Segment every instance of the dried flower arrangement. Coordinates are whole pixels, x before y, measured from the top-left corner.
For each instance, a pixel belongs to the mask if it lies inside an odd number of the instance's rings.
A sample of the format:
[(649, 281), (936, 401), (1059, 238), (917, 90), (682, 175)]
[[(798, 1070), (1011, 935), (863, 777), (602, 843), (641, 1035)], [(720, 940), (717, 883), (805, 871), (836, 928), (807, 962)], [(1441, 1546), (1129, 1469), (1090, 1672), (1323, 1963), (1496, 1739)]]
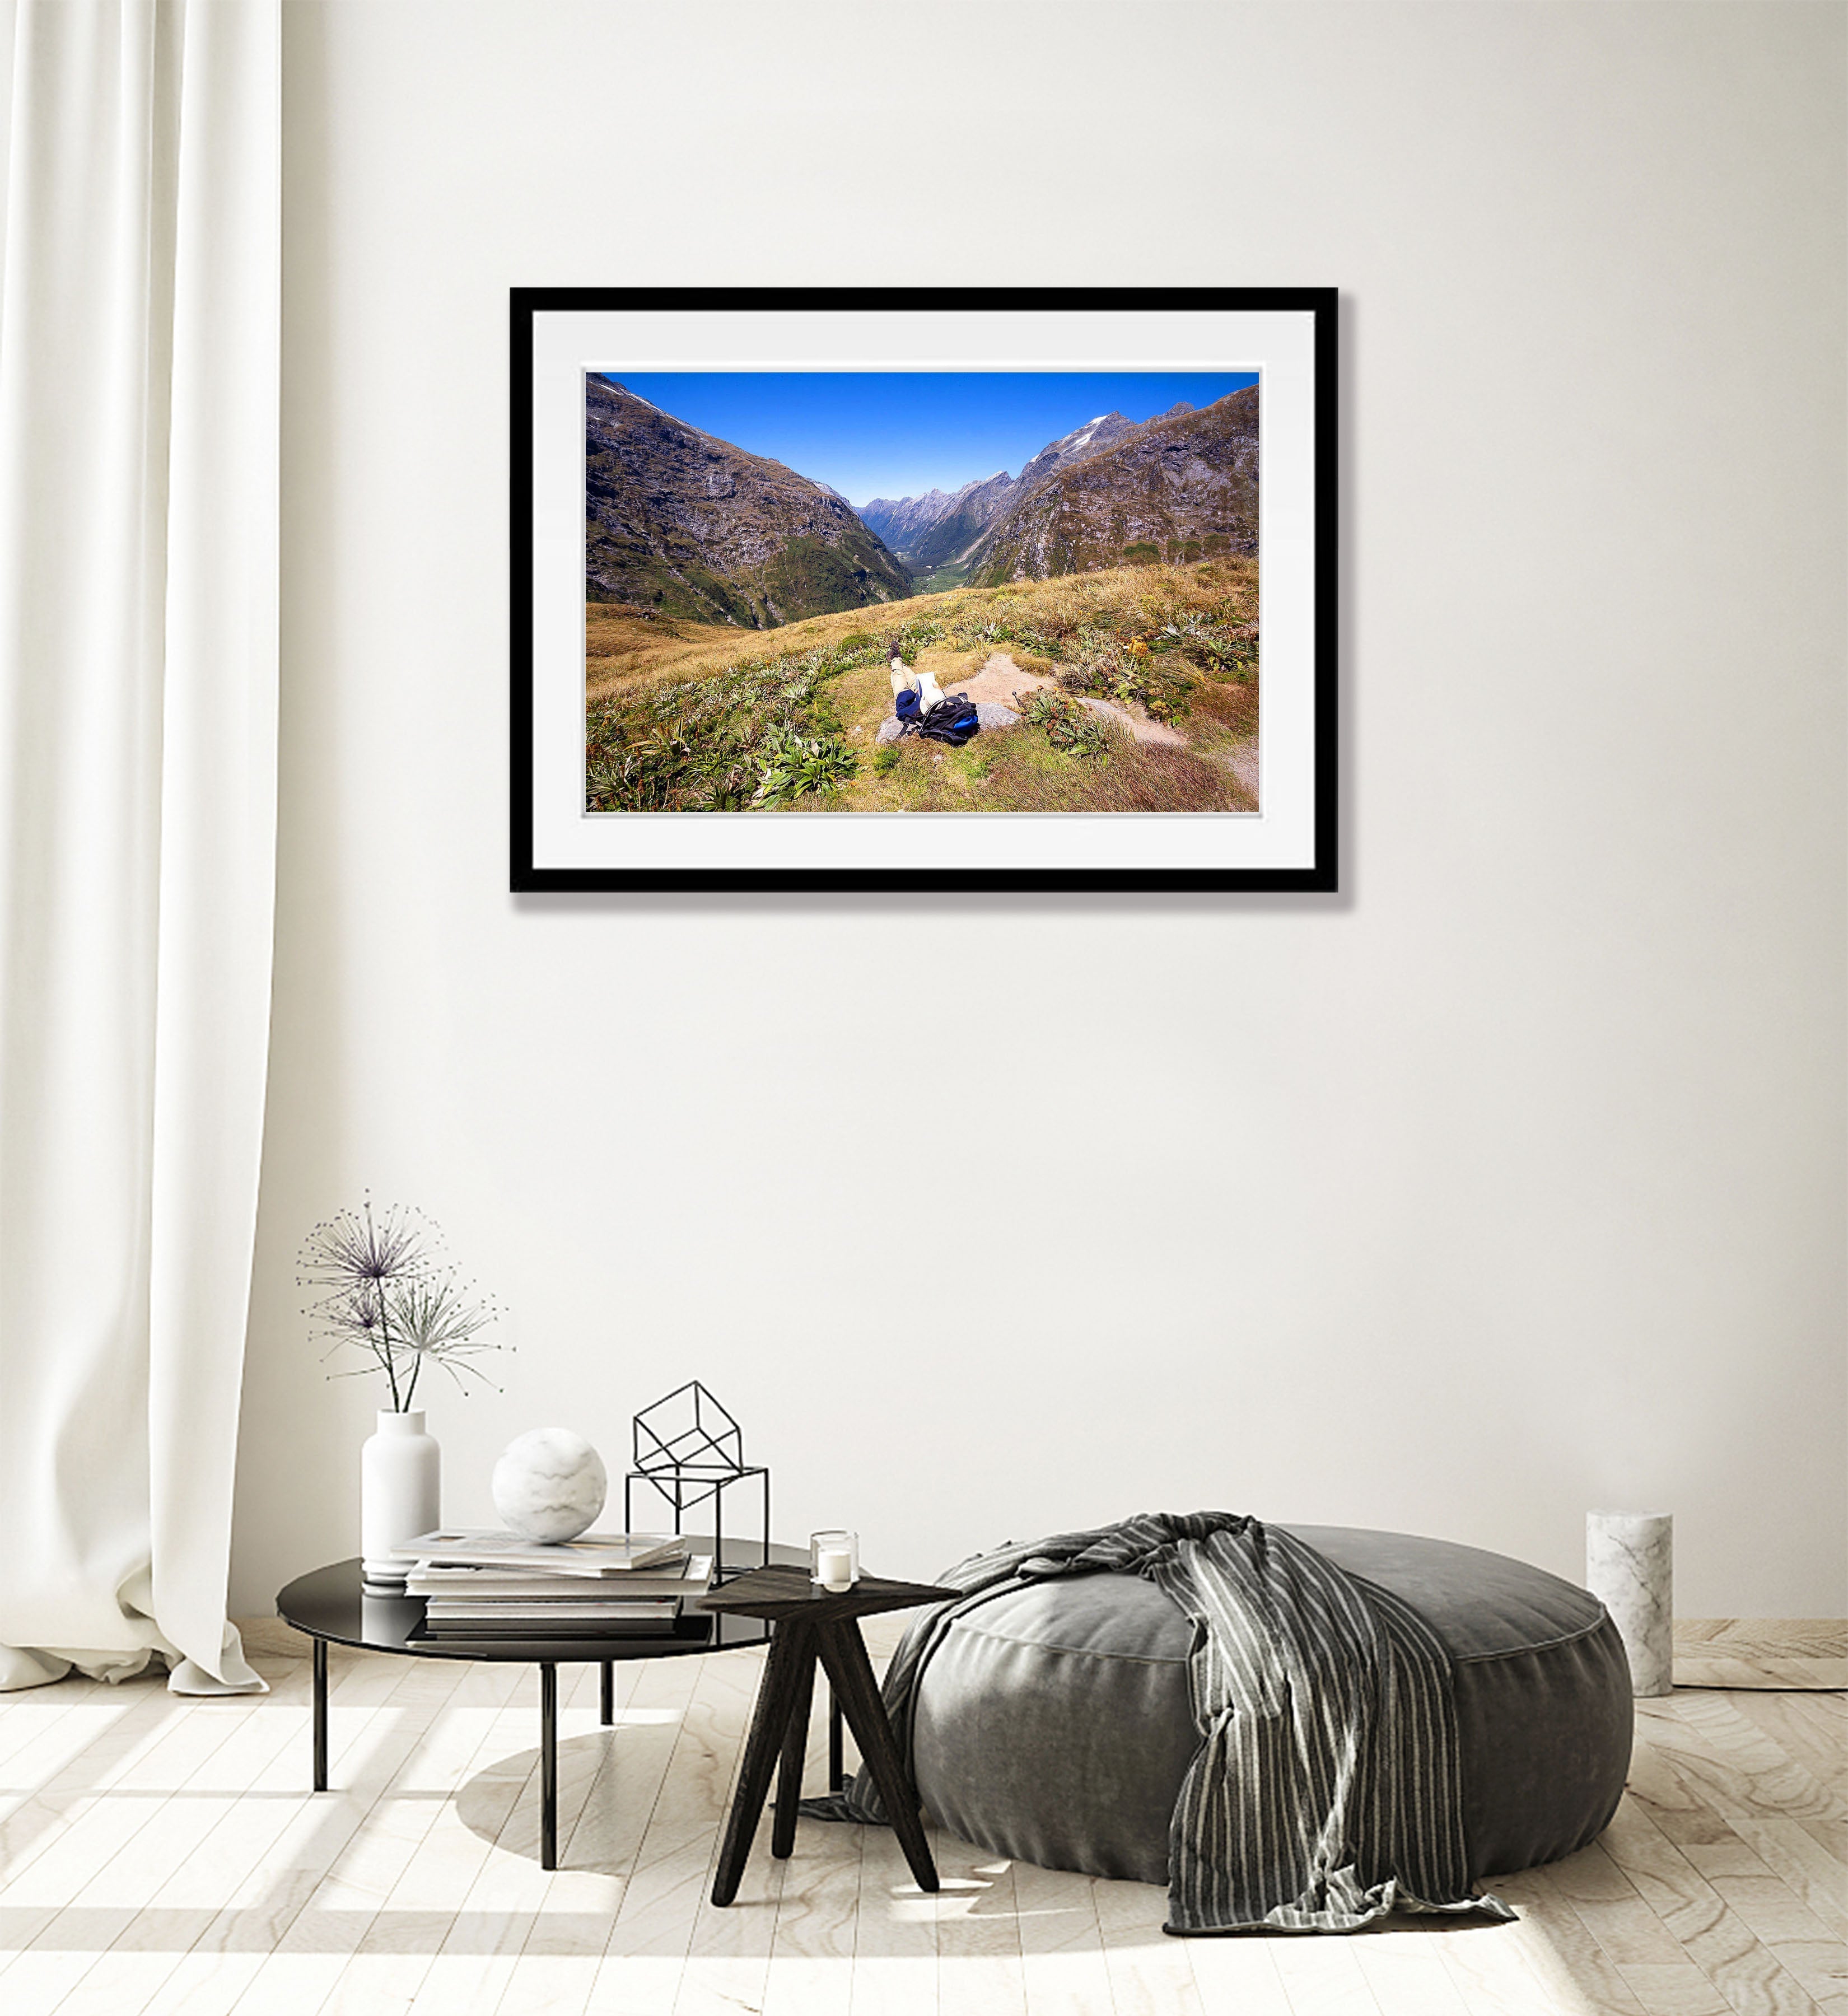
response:
[(503, 1312), (445, 1260), (441, 1228), (420, 1211), (394, 1204), (376, 1215), (369, 1195), (358, 1210), (347, 1209), (314, 1226), (298, 1258), (297, 1286), (321, 1292), (304, 1309), (317, 1339), (327, 1344), (326, 1357), (348, 1346), (362, 1350), (373, 1362), (330, 1373), (330, 1377), (362, 1376), (382, 1370), (387, 1379), (393, 1412), (409, 1412), (425, 1365), (439, 1366), (467, 1392), (466, 1375), (492, 1384), (471, 1359), (486, 1352), (513, 1348), (482, 1337)]

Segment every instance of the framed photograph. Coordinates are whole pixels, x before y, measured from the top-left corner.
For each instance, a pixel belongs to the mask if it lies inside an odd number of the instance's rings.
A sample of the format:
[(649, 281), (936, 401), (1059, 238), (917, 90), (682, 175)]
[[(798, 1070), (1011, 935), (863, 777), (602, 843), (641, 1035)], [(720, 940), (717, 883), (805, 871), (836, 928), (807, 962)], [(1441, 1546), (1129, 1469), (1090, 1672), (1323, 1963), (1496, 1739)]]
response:
[(515, 890), (1336, 890), (1335, 291), (1331, 289), (1133, 290), (517, 290), (511, 295), (511, 887)]

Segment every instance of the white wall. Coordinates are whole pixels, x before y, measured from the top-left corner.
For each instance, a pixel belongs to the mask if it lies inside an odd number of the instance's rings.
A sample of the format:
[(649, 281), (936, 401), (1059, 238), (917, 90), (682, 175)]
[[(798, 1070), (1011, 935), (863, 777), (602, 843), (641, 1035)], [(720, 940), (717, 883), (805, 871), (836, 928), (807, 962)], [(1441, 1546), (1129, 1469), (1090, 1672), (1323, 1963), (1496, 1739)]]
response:
[[(1158, 1506), (1375, 1525), (1451, 1535), (1577, 1573), (1587, 1506), (1673, 1509), (1683, 1615), (1843, 1612), (1843, 15), (1838, 8), (1518, 6), (312, 4), (288, 11), (284, 795), (275, 1060), (241, 1463), (234, 1608), (256, 1613), (287, 1575), (355, 1548), (355, 1469), (369, 1394), (325, 1381), (301, 1323), (292, 1256), (311, 1221), (362, 1191), (420, 1203), (514, 1312), (503, 1395), (438, 1402), (452, 1517), (484, 1514), (492, 1456), (526, 1426), (571, 1422), (620, 1457), (633, 1408), (696, 1373), (734, 1407), (776, 1477), (780, 1529), (856, 1524), (875, 1568), (923, 1573), (978, 1546)], [(506, 290), (512, 283), (1338, 283), (1344, 290), (1345, 894), (1339, 900), (513, 899), (506, 893)]]

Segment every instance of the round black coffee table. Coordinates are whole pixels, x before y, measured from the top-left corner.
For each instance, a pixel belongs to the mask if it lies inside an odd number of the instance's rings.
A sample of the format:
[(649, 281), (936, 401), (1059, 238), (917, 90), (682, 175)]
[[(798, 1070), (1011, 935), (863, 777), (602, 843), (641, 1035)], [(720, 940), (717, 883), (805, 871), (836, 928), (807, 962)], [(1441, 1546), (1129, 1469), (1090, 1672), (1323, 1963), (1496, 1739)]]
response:
[[(423, 1598), (377, 1593), (362, 1586), (360, 1561), (354, 1558), (314, 1571), (288, 1584), (276, 1599), (279, 1617), (313, 1640), (313, 1784), (315, 1792), (328, 1790), (328, 1643), (335, 1643), (366, 1651), (412, 1657), (537, 1664), (540, 1674), (542, 1866), (549, 1870), (557, 1866), (557, 1668), (560, 1664), (598, 1663), (602, 1668), (600, 1721), (606, 1727), (614, 1722), (614, 1665), (615, 1661), (700, 1654), (767, 1643), (773, 1627), (766, 1619), (686, 1609), (672, 1629), (657, 1636), (631, 1633), (596, 1638), (474, 1640), (422, 1637), (425, 1606)], [(735, 1574), (765, 1564), (760, 1545), (726, 1542), (725, 1568)], [(808, 1550), (772, 1544), (768, 1554), (772, 1564), (807, 1568)], [(830, 1730), (830, 1776), (838, 1784), (841, 1776), (838, 1705), (834, 1706)], [(690, 1536), (695, 1551), (711, 1551), (711, 1539)]]

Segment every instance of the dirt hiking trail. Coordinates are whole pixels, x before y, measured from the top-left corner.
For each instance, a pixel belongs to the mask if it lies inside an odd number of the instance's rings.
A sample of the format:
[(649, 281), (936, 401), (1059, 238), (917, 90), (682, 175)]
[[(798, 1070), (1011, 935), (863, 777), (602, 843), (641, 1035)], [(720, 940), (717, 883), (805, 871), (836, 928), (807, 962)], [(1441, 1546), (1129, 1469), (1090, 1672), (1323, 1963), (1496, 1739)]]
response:
[[(1019, 697), (1036, 690), (1054, 686), (1057, 682), (1019, 668), (1008, 652), (992, 653), (973, 679), (954, 682), (953, 691), (966, 693), (970, 701), (978, 705), (985, 701), (1011, 707)], [(1186, 737), (1166, 725), (1137, 717), (1108, 701), (1079, 695), (1079, 702), (1107, 720), (1119, 725), (1137, 742), (1186, 747)]]

